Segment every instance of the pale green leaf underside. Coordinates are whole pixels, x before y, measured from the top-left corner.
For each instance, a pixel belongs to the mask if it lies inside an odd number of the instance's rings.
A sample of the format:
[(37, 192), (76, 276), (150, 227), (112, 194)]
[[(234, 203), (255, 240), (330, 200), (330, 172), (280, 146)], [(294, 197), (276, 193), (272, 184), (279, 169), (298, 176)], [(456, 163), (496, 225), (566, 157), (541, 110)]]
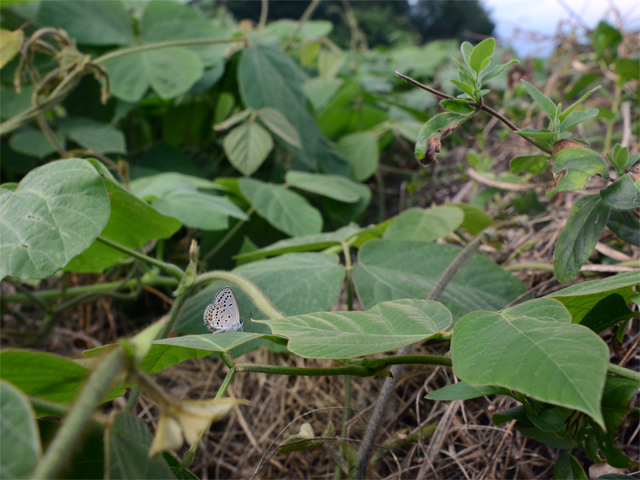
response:
[[(530, 395), (538, 400), (578, 410), (589, 415), (602, 426), (603, 422), (600, 404), (608, 363), (608, 346), (593, 332), (584, 326), (568, 323), (566, 314), (557, 321), (552, 318), (554, 308), (559, 312), (560, 305), (553, 306), (550, 299), (534, 300), (502, 312), (487, 312), (479, 311), (468, 314), (457, 322), (452, 339), (451, 352), (455, 374), (470, 384), (478, 386), (493, 385), (511, 389)], [(525, 312), (527, 316), (514, 316)]]
[(327, 358), (340, 359), (357, 357), (391, 350), (412, 344), (443, 332), (450, 327), (452, 320), (451, 313), (442, 305), (436, 302), (423, 300), (400, 300), (380, 303), (366, 312), (322, 312), (259, 322), (267, 324), (274, 334), (289, 338), (288, 349), (294, 353), (306, 358)]

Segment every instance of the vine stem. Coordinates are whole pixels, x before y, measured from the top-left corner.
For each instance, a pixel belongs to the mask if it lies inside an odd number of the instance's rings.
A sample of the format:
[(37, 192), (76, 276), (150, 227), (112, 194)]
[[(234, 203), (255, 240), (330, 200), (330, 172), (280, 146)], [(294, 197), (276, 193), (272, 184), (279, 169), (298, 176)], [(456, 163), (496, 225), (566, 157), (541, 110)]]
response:
[(640, 383), (640, 373), (611, 363), (608, 366), (608, 372), (627, 379)]
[[(505, 117), (499, 113), (482, 103), (468, 102), (471, 106), (482, 110), (493, 116), (502, 122), (513, 131), (517, 133), (520, 129)], [(434, 95), (444, 99), (457, 100), (456, 98), (434, 89), (423, 84), (411, 78), (396, 71), (396, 75), (409, 83)], [(520, 137), (542, 151), (552, 155), (552, 151), (528, 137)]]
[(157, 267), (166, 273), (180, 280), (181, 280), (184, 275), (184, 271), (176, 266), (148, 256), (142, 253), (124, 246), (102, 236), (98, 236), (97, 240), (104, 244), (149, 264)]
[(312, 0), (300, 19), (295, 29), (286, 41), (283, 47), (284, 51), (288, 50), (297, 37), (305, 23), (311, 16), (315, 11), (319, 4), (321, 0)]
[[(364, 480), (369, 460), (373, 450), (377, 436), (389, 403), (402, 370), (402, 365), (395, 365), (390, 368), (392, 376), (385, 379), (358, 453), (359, 461), (359, 468), (355, 480)], [(434, 301), (438, 300), (445, 288), (460, 268), (480, 247), (485, 230), (466, 246), (443, 272), (427, 298)], [(405, 356), (412, 350), (412, 344), (398, 350), (397, 357)]]
[(90, 420), (94, 410), (98, 405), (115, 379), (125, 367), (129, 358), (122, 347), (117, 347), (104, 359), (90, 377), (55, 437), (51, 443), (44, 456), (37, 465), (32, 475), (31, 479), (52, 479), (56, 478), (72, 454), (86, 425)]
[(101, 56), (93, 60), (93, 63), (100, 64), (112, 59), (133, 54), (160, 49), (176, 47), (189, 47), (215, 45), (242, 42), (246, 45), (249, 40), (245, 37), (237, 37), (239, 38), (217, 39), (199, 39), (177, 40), (153, 43), (131, 47), (114, 51)]

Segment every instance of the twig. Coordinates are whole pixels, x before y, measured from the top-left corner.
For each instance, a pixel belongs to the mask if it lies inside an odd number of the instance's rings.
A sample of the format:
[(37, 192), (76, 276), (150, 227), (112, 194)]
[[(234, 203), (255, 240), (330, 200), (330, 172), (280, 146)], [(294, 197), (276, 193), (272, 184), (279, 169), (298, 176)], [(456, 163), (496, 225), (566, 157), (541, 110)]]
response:
[(315, 11), (319, 4), (321, 0), (312, 0), (300, 19), (295, 29), (286, 41), (283, 47), (284, 51), (288, 50), (297, 37), (305, 23), (311, 16)]

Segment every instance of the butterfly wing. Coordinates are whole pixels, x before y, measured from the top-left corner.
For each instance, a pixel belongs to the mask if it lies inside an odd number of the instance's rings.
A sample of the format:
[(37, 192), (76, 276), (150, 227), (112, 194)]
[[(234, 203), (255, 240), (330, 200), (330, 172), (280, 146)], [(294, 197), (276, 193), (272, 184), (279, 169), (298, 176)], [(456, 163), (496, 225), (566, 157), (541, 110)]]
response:
[(238, 322), (234, 318), (231, 312), (219, 305), (210, 304), (206, 309), (204, 313), (204, 323), (211, 332), (216, 333), (220, 333), (226, 331), (232, 331), (241, 328), (236, 325)]
[(233, 292), (229, 287), (225, 287), (217, 294), (213, 304), (222, 307), (228, 311), (232, 316), (234, 323), (240, 323), (240, 317), (239, 310), (235, 296)]

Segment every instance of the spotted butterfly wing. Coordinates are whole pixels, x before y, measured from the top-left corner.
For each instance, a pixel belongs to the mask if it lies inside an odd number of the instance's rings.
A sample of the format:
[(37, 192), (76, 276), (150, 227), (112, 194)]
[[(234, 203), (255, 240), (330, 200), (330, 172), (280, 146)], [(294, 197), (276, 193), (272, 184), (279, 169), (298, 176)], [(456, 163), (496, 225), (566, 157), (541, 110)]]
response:
[(219, 292), (214, 301), (214, 304), (208, 305), (203, 315), (204, 323), (208, 329), (214, 333), (220, 333), (228, 331), (236, 331), (242, 328), (243, 323), (239, 316), (239, 311), (235, 297), (231, 289), (226, 287)]

